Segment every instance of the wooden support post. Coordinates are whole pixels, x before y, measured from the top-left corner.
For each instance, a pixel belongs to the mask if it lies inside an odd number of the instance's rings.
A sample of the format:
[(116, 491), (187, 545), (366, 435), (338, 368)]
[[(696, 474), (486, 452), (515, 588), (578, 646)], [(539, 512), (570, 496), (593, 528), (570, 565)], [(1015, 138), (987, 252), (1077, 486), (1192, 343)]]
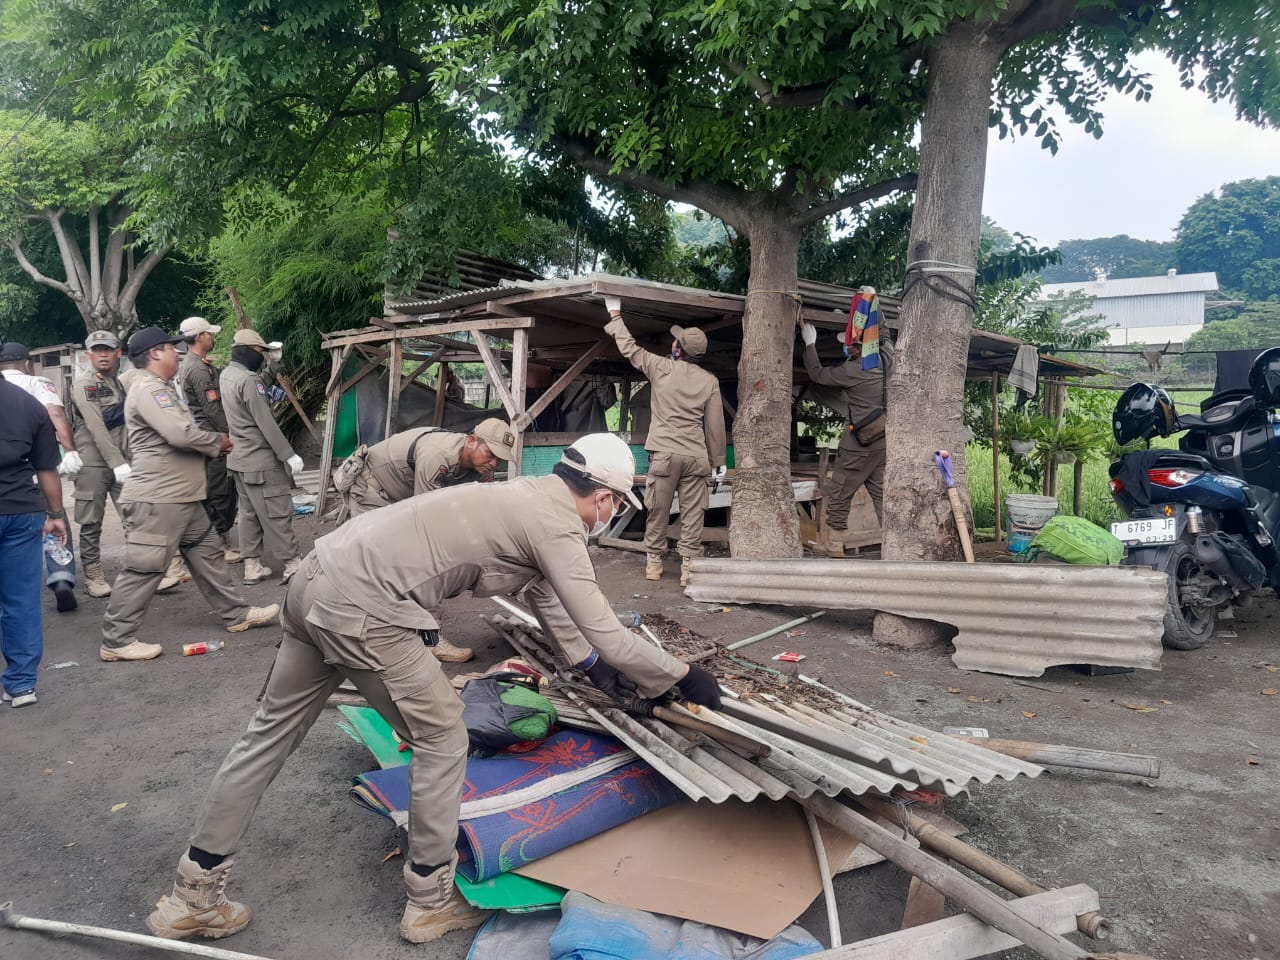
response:
[(532, 404), (528, 408), (520, 419), (519, 429), (523, 431), (548, 405), (566, 389), (604, 349), (606, 341), (598, 341), (585, 352)]
[(524, 328), (514, 330), (513, 341), (511, 385), (511, 394), (515, 409), (513, 413), (512, 425), (515, 438), (510, 465), (508, 471), (508, 479), (512, 479), (521, 475), (522, 456), (524, 441), (524, 426), (521, 422), (525, 413), (528, 353), (528, 330)]
[(798, 801), (819, 816), (848, 833), (913, 875), (917, 876), (979, 919), (1012, 937), (1046, 960), (1086, 960), (1088, 952), (1057, 933), (1044, 929), (1014, 909), (994, 892), (908, 843), (898, 835), (836, 801), (819, 794)]
[(388, 363), (388, 394), (387, 407), (383, 439), (389, 438), (396, 432), (398, 425), (403, 357), (403, 345), (401, 340), (397, 339), (391, 342)]
[(1073, 483), (1072, 502), (1073, 506), (1072, 511), (1075, 516), (1082, 516), (1082, 494), (1083, 470), (1083, 461), (1078, 455), (1073, 465)]
[(331, 373), (326, 394), (326, 415), (324, 437), (322, 442), (319, 484), (316, 507), (316, 518), (323, 518), (327, 504), (328, 491), (332, 470), (333, 446), (336, 435), (338, 413), (342, 394), (340, 380), (342, 368), (352, 348), (347, 347), (340, 350), (331, 350)]
[(1000, 447), (999, 424), (999, 400), (1000, 378), (999, 373), (992, 373), (992, 448), (993, 472), (994, 522), (994, 537), (997, 544), (1003, 540), (1002, 529), (1002, 505), (1000, 493)]
[[(490, 384), (497, 392), (509, 419), (514, 421), (517, 414), (517, 407), (511, 392), (508, 388), (502, 368), (488, 343), (484, 334), (476, 331), (473, 335), (487, 373)], [(521, 400), (521, 409), (524, 404)]]
[(441, 363), (438, 368), (435, 389), (435, 397), (432, 426), (441, 427), (443, 423), (449, 367), (447, 363)]
[(287, 398), (314, 439), (320, 440), (319, 433), (314, 423), (306, 413), (296, 395), (289, 378), (281, 372), (276, 372), (276, 380), (284, 391)]

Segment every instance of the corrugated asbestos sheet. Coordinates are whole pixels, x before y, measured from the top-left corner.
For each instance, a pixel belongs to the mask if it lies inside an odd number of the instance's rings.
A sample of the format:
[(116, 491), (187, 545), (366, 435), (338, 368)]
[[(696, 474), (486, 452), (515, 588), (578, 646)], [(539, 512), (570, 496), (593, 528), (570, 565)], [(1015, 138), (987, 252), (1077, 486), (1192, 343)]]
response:
[[(821, 713), (799, 704), (789, 705), (776, 700), (750, 702), (754, 708), (806, 726), (814, 733), (836, 739), (846, 751), (857, 754), (857, 761), (798, 743), (754, 723), (712, 711), (698, 710), (696, 718), (765, 744), (772, 750), (767, 758), (749, 758), (712, 740), (651, 718), (637, 718), (615, 708), (600, 708), (575, 702), (564, 711), (566, 723), (592, 723), (614, 734), (693, 799), (723, 802), (734, 796), (748, 802), (763, 795), (776, 800), (791, 795), (799, 796), (880, 793), (930, 787), (956, 796), (973, 781), (985, 784), (997, 779), (1011, 780), (1020, 775), (1038, 777), (1041, 767), (957, 740), (878, 712), (815, 682), (809, 681), (847, 706)], [(489, 620), (523, 656), (549, 677), (552, 659), (533, 628), (510, 618), (494, 617)]]
[(687, 595), (698, 601), (776, 604), (815, 608), (870, 609), (952, 624), (958, 628), (953, 659), (958, 668), (1017, 676), (1039, 676), (1051, 665), (1088, 664), (1160, 670), (1161, 640), (1167, 592), (1167, 575), (1147, 568), (998, 563), (906, 562), (871, 560), (792, 560), (766, 561), (695, 559)]

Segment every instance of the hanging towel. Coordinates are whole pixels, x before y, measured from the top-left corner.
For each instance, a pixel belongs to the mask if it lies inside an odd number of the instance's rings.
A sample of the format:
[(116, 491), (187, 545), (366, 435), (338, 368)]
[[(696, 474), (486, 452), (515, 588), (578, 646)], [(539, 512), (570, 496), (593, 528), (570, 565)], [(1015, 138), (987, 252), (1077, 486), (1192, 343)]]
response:
[(1018, 406), (1021, 407), (1027, 400), (1036, 396), (1038, 389), (1038, 371), (1039, 357), (1037, 348), (1033, 345), (1023, 344), (1018, 350), (1008, 377), (1008, 383), (1019, 391)]
[(844, 338), (845, 344), (861, 343), (861, 367), (864, 371), (878, 368), (880, 364), (879, 347), (879, 317), (878, 298), (873, 288), (864, 286), (851, 301), (849, 319)]

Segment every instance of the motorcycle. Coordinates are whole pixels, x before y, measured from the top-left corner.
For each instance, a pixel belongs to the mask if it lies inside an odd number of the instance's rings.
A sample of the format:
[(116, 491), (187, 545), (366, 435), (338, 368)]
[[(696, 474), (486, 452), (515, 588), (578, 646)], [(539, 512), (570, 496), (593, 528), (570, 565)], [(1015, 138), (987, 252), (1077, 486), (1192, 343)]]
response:
[(1112, 497), (1129, 519), (1111, 525), (1112, 533), (1126, 545), (1124, 563), (1151, 567), (1169, 574), (1169, 600), (1165, 611), (1163, 645), (1172, 649), (1195, 650), (1212, 640), (1219, 612), (1231, 603), (1246, 604), (1264, 586), (1280, 589), (1280, 423), (1274, 411), (1280, 406), (1280, 347), (1262, 352), (1249, 371), (1250, 389), (1219, 393), (1202, 402), (1200, 414), (1179, 414), (1168, 392), (1157, 386), (1138, 382), (1122, 393), (1113, 416), (1113, 434), (1121, 445), (1184, 431), (1177, 450), (1143, 450), (1126, 454), (1110, 466)]

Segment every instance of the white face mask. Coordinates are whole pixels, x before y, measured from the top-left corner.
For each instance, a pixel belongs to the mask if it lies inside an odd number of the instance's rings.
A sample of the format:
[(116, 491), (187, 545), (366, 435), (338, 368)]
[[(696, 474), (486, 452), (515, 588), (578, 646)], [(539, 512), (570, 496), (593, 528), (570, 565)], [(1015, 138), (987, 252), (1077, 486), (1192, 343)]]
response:
[[(613, 519), (614, 511), (612, 507), (609, 517), (603, 520), (600, 518), (599, 509), (599, 502), (597, 501), (595, 505), (596, 513), (596, 520), (593, 526), (588, 530), (587, 535), (589, 539), (598, 537), (607, 529), (609, 522)], [(610, 503), (614, 503), (614, 498), (610, 496)]]

